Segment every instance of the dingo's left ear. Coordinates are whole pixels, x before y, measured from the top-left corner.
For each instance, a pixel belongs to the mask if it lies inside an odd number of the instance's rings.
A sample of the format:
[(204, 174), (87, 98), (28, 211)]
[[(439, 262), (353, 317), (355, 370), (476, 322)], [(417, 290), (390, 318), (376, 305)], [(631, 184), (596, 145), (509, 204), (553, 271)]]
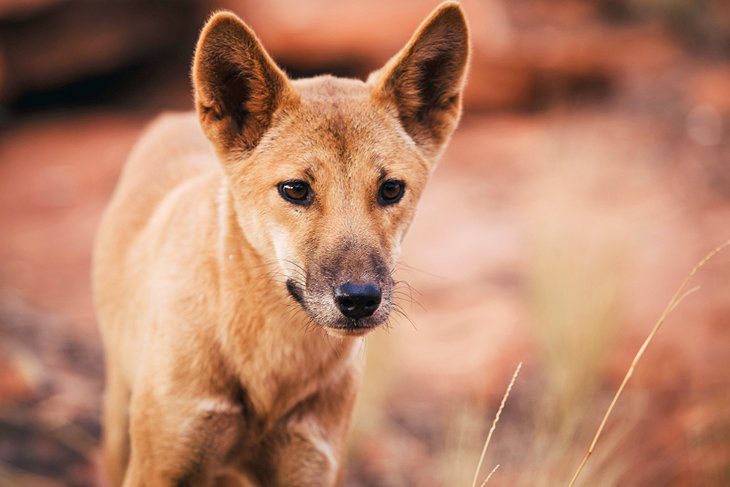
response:
[(462, 92), (469, 56), (469, 40), (468, 29), (462, 8), (455, 2), (447, 2), (442, 4), (424, 21), (406, 46), (381, 69), (371, 74), (368, 82), (373, 84), (374, 99), (396, 109), (400, 120), (404, 128), (426, 155), (433, 157), (444, 147), (456, 125), (460, 116)]
[(203, 29), (196, 48), (192, 72), (196, 106), (202, 128), (217, 149), (247, 151), (253, 149), (271, 123), (274, 112), (287, 100), (296, 100), (296, 95), (285, 74), (272, 60), (250, 28), (234, 14), (227, 12), (220, 12), (211, 17)]

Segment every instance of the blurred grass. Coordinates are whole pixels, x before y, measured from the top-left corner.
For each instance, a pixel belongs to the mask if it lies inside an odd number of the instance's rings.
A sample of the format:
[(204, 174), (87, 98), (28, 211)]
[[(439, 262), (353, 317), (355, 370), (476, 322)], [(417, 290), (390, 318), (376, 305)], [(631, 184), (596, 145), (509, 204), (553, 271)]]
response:
[[(525, 270), (524, 300), (533, 348), (525, 375), (516, 386), (516, 394), (507, 406), (508, 417), (498, 426), (491, 461), (486, 461), (487, 469), (499, 462), (501, 468), (489, 483), (493, 485), (544, 486), (561, 485), (568, 481), (583, 454), (608, 399), (602, 388), (606, 365), (620, 331), (621, 315), (620, 303), (626, 253), (622, 239), (626, 222), (594, 207), (596, 190), (606, 183), (607, 161), (584, 158), (584, 147), (562, 147), (543, 178), (530, 191), (532, 204), (528, 212), (527, 244), (529, 257)], [(602, 486), (619, 485), (633, 465), (622, 446), (632, 422), (623, 413), (635, 403), (629, 398), (617, 415), (581, 481), (581, 485)], [(466, 413), (470, 419), (457, 419), (469, 429), (461, 432), (461, 443), (452, 447), (463, 448), (462, 457), (476, 458), (484, 440), (484, 433), (490, 413), (471, 409)], [(451, 474), (450, 480), (443, 485), (465, 485), (462, 474)]]
[[(489, 425), (486, 419), (487, 407), (478, 407), (474, 404), (464, 404), (453, 409), (448, 416), (442, 449), (437, 451), (436, 459), (441, 485), (470, 486), (488, 430)], [(485, 462), (484, 471), (488, 472), (494, 467), (488, 452)]]
[(621, 252), (611, 242), (597, 246), (581, 233), (582, 225), (574, 230), (558, 223), (559, 215), (554, 215), (538, 219), (541, 223), (530, 267), (528, 282), (528, 307), (531, 318), (532, 330), (541, 366), (547, 379), (544, 415), (554, 421), (566, 421), (565, 414), (573, 412), (595, 392), (607, 355), (614, 343), (619, 326), (617, 302), (621, 279), (620, 274)]
[[(588, 435), (594, 430), (597, 413), (602, 405), (601, 384), (606, 364), (620, 330), (620, 293), (623, 280), (622, 263), (625, 252), (620, 242), (620, 228), (609, 219), (602, 221), (602, 214), (591, 212), (590, 205), (578, 207), (574, 195), (564, 189), (547, 187), (534, 211), (530, 239), (531, 257), (527, 272), (527, 306), (537, 360), (537, 374), (542, 385), (530, 412), (533, 433), (524, 446), (527, 462), (519, 477), (519, 485), (547, 486), (564, 484), (586, 449)], [(605, 486), (617, 485), (628, 466), (624, 465), (618, 449), (622, 434), (620, 420), (594, 457), (582, 481), (582, 485)], [(601, 171), (589, 169), (582, 175), (599, 179)], [(602, 230), (596, 234), (585, 231), (596, 224)]]

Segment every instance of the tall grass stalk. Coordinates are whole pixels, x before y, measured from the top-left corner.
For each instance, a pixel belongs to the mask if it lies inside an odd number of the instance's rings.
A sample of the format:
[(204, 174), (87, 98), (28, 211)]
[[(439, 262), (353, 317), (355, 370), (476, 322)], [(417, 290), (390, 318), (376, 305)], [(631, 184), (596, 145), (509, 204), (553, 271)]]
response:
[(592, 454), (601, 435), (608, 419), (612, 412), (627, 383), (633, 374), (636, 366), (651, 342), (671, 312), (688, 296), (699, 289), (699, 286), (692, 288), (686, 292), (685, 289), (690, 280), (709, 260), (726, 247), (730, 245), (730, 240), (727, 240), (709, 253), (699, 262), (695, 266), (687, 275), (682, 283), (676, 291), (662, 313), (644, 342), (637, 352), (622, 382), (616, 392), (600, 424), (586, 453), (574, 474), (568, 486), (573, 487), (589, 458)]
[[(479, 474), (490, 442), (507, 400), (522, 367), (522, 361), (517, 366), (503, 397), (500, 405), (497, 411), (489, 431), (481, 453), (479, 461), (473, 478), (472, 487), (476, 487)], [(484, 485), (498, 468), (498, 466), (492, 470), (487, 478), (482, 485)]]
[(487, 476), (484, 481), (481, 485), (481, 487), (486, 487), (487, 484), (495, 472), (499, 469), (500, 465), (498, 463), (490, 472)]

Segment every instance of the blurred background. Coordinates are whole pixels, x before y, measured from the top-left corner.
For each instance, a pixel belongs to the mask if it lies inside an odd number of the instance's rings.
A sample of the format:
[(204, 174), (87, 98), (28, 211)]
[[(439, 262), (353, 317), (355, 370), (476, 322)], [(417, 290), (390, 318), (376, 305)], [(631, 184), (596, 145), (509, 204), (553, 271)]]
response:
[[(405, 244), (400, 275), (414, 288), (394, 326), (369, 337), (366, 379), (359, 399), (348, 461), (346, 486), (469, 486), (484, 439), (516, 363), (525, 363), (494, 435), (481, 477), (499, 464), (490, 486), (564, 486), (571, 477), (632, 357), (683, 276), (700, 257), (730, 236), (730, 2), (723, 0), (463, 0), (473, 32), (474, 54), (462, 123), (431, 182)], [(146, 124), (162, 110), (188, 110), (192, 108), (188, 71), (197, 31), (213, 8), (231, 8), (252, 25), (276, 60), (294, 77), (325, 73), (363, 77), (397, 51), (437, 2), (430, 0), (253, 1), (249, 0), (154, 1), (0, 0), (0, 486), (98, 486), (100, 403), (103, 363), (89, 289), (90, 248), (95, 228), (127, 154)], [(579, 485), (730, 486), (730, 252), (717, 256), (693, 281), (703, 287), (677, 309), (640, 363)]]

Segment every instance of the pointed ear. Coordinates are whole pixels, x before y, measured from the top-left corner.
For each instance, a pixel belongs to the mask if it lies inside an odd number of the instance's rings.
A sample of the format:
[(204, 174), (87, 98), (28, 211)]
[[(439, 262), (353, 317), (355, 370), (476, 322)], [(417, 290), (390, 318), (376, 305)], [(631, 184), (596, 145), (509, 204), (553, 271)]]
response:
[(274, 112), (288, 101), (295, 99), (296, 95), (286, 76), (266, 52), (252, 30), (234, 14), (227, 12), (219, 12), (212, 16), (202, 30), (196, 49), (192, 72), (196, 107), (203, 131), (219, 150), (237, 150), (248, 151), (255, 147), (271, 123)]
[(428, 156), (435, 157), (445, 145), (457, 123), (461, 112), (462, 94), (469, 57), (469, 35), (464, 13), (457, 2), (447, 2), (440, 5), (422, 24), (405, 47), (382, 68), (371, 74), (368, 80), (373, 86), (373, 96), (375, 100), (395, 109), (405, 130)]

